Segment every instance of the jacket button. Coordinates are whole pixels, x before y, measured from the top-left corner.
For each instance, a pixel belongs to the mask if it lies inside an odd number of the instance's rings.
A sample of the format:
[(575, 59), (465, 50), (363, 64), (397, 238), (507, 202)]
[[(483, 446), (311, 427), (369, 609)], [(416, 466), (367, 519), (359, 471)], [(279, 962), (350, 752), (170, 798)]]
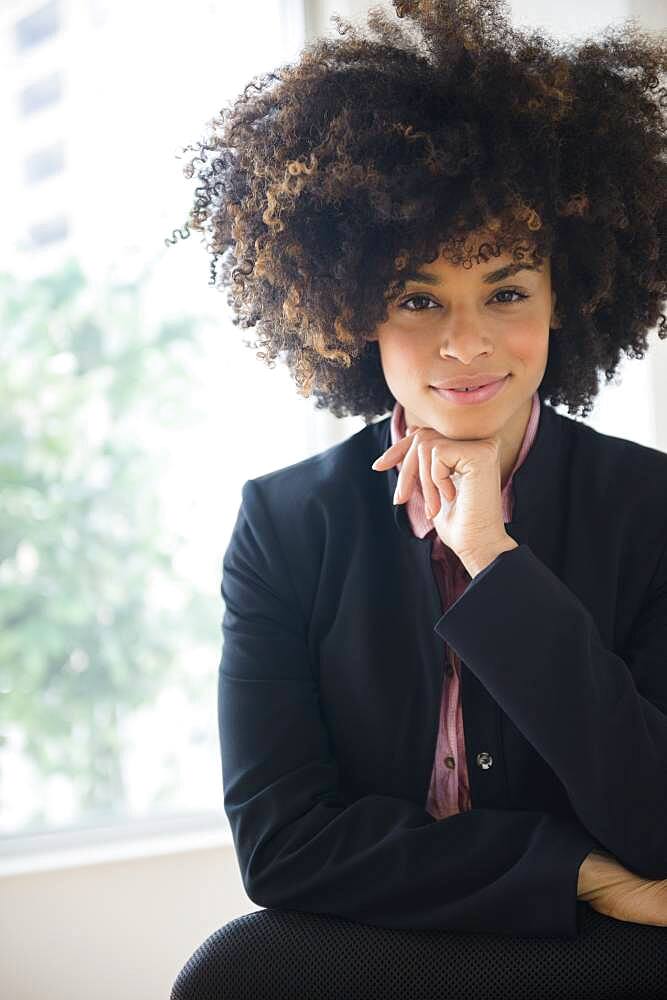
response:
[(477, 754), (476, 761), (477, 765), (483, 769), (489, 769), (493, 763), (493, 759), (491, 755), (487, 752), (481, 752)]
[(455, 761), (453, 757), (448, 755), (445, 759), (445, 764), (448, 768), (453, 769), (455, 766)]
[(453, 667), (448, 663), (445, 668), (445, 672), (447, 677), (451, 677), (453, 674)]

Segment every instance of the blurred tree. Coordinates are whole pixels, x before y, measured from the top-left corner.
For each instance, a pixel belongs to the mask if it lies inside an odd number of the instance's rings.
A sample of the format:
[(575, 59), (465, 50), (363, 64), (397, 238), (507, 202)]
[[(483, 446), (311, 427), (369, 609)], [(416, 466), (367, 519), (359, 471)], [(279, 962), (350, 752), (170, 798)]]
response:
[[(209, 634), (218, 641), (220, 616), (217, 594), (197, 592), (174, 571), (180, 541), (161, 523), (160, 469), (168, 460), (168, 428), (186, 426), (197, 410), (187, 361), (197, 349), (198, 317), (148, 323), (142, 308), (142, 281), (93, 289), (76, 262), (69, 262), (57, 273), (24, 284), (9, 274), (0, 274), (0, 400), (0, 684), (5, 718), (18, 725), (24, 736), (23, 751), (44, 777), (63, 773), (73, 782), (80, 812), (88, 818), (122, 812), (125, 799), (118, 721), (126, 711), (148, 704), (168, 681), (178, 677), (179, 686), (195, 693), (196, 683), (184, 671), (189, 644)], [(172, 592), (182, 587), (182, 610), (165, 609), (153, 595), (160, 582)], [(43, 809), (36, 803), (31, 825), (44, 822)], [(167, 453), (154, 447), (162, 432), (167, 443)]]

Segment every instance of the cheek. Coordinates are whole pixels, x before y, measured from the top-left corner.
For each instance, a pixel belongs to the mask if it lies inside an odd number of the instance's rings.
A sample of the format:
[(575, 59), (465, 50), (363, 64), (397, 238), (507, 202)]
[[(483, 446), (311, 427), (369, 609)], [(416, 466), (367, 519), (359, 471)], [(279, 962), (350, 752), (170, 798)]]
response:
[(522, 359), (525, 363), (541, 363), (548, 353), (549, 330), (544, 328), (542, 324), (528, 324), (513, 329), (507, 338), (507, 347), (511, 354)]
[(404, 332), (400, 332), (393, 335), (389, 333), (381, 340), (379, 345), (383, 363), (389, 367), (398, 375), (405, 371), (412, 371), (418, 366), (420, 354), (418, 338), (406, 336)]
[(393, 393), (397, 396), (397, 391), (404, 395), (406, 390), (421, 384), (423, 380), (421, 373), (424, 366), (423, 351), (419, 350), (415, 338), (395, 337), (389, 335), (382, 338), (379, 342), (379, 349), (382, 366), (386, 381)]

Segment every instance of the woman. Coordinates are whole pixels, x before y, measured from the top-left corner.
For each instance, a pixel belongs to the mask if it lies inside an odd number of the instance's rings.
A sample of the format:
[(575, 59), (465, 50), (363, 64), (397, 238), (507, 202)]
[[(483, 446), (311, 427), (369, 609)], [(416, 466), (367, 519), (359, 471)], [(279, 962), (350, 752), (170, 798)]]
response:
[(320, 39), (294, 64), (264, 77), (224, 112), (199, 150), (202, 165), (191, 227), (209, 230), (213, 280), (219, 258), (237, 326), (257, 327), (266, 363), (282, 355), (300, 390), (337, 416), (363, 415), (366, 428), (320, 454), (244, 483), (239, 514), (223, 563), (224, 641), (219, 678), (219, 714), (225, 805), (247, 894), (257, 905), (333, 914), (381, 926), (575, 937), (578, 897), (617, 919), (667, 926), (667, 455), (596, 431), (552, 407), (588, 415), (602, 370), (610, 382), (623, 351), (642, 358), (648, 332), (658, 323), (664, 339), (667, 280), (664, 90), (655, 90), (667, 63), (667, 44), (627, 26), (575, 47), (511, 27), (497, 3), (393, 2), (402, 27), (378, 8), (368, 14), (368, 35), (336, 17), (343, 39)]

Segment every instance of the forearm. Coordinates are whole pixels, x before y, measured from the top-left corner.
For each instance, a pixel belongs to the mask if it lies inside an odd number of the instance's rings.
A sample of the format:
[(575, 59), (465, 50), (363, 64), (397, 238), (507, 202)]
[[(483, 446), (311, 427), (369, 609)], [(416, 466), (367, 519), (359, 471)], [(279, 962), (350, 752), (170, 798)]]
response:
[(586, 901), (594, 896), (596, 892), (615, 884), (621, 879), (627, 877), (628, 871), (610, 853), (598, 848), (589, 853), (580, 866), (577, 885), (577, 898)]

